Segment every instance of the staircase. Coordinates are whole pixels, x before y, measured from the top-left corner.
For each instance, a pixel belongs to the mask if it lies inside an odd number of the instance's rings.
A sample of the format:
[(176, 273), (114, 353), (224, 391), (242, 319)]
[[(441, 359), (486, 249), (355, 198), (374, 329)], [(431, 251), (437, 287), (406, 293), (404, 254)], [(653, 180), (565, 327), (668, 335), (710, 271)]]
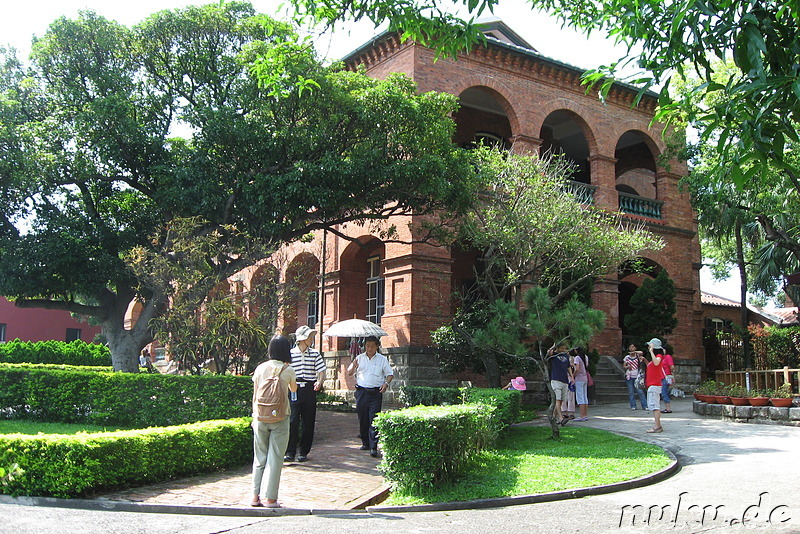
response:
[(624, 370), (620, 362), (612, 357), (608, 356), (601, 356), (596, 368), (595, 374), (591, 375), (594, 381), (595, 397), (595, 403), (600, 404), (607, 404), (628, 402), (628, 393), (624, 378), (625, 375)]

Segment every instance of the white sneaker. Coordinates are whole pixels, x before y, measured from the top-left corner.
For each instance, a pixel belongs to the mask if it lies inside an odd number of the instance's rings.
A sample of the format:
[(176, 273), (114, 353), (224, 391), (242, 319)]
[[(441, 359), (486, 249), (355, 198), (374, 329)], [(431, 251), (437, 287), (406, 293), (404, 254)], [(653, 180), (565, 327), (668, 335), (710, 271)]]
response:
[(634, 411), (637, 409), (634, 407), (632, 407), (631, 410)]

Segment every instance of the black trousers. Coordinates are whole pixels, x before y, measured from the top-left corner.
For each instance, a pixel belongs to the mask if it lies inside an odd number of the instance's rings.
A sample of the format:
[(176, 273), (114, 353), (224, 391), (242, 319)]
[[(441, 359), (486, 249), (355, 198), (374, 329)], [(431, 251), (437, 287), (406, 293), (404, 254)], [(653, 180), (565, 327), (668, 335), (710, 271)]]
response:
[(381, 411), (382, 405), (382, 393), (377, 389), (356, 389), (355, 395), (356, 401), (356, 409), (359, 420), (360, 434), (363, 446), (367, 446), (372, 450), (377, 449), (378, 437), (376, 430), (372, 423), (376, 415)]
[(287, 446), (286, 455), (294, 457), (296, 452), (301, 456), (308, 455), (311, 449), (313, 441), (316, 415), (316, 401), (317, 393), (313, 388), (313, 382), (307, 382), (305, 387), (298, 387), (297, 394), (297, 401), (291, 401), (291, 408), (289, 440)]

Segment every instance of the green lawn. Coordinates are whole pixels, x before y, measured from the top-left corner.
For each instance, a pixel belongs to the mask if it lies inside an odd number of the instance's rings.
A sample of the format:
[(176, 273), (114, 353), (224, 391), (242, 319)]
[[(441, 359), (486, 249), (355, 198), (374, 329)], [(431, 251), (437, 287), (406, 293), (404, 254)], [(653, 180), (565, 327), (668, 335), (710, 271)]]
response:
[(92, 425), (90, 424), (79, 424), (51, 423), (17, 420), (0, 420), (0, 434), (12, 434), (16, 433), (29, 435), (46, 434), (75, 434), (81, 432), (89, 433), (120, 430), (120, 427)]
[(383, 504), (390, 505), (405, 505), (534, 494), (606, 484), (632, 479), (655, 471), (669, 465), (670, 459), (659, 447), (595, 429), (567, 427), (561, 429), (561, 441), (552, 441), (550, 427), (511, 427), (501, 439), (497, 449), (483, 452), (473, 467), (458, 481), (433, 490), (413, 493), (393, 492)]

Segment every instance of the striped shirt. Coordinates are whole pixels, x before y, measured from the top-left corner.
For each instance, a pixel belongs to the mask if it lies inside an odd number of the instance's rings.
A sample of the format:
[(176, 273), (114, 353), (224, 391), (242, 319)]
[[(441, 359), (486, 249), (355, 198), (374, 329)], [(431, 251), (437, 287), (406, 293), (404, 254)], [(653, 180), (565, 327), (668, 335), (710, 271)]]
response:
[(319, 351), (311, 347), (307, 348), (306, 352), (301, 352), (299, 348), (295, 346), (291, 351), (292, 360), (291, 365), (296, 373), (298, 382), (302, 381), (313, 382), (317, 380), (317, 374), (326, 370), (324, 361)]

